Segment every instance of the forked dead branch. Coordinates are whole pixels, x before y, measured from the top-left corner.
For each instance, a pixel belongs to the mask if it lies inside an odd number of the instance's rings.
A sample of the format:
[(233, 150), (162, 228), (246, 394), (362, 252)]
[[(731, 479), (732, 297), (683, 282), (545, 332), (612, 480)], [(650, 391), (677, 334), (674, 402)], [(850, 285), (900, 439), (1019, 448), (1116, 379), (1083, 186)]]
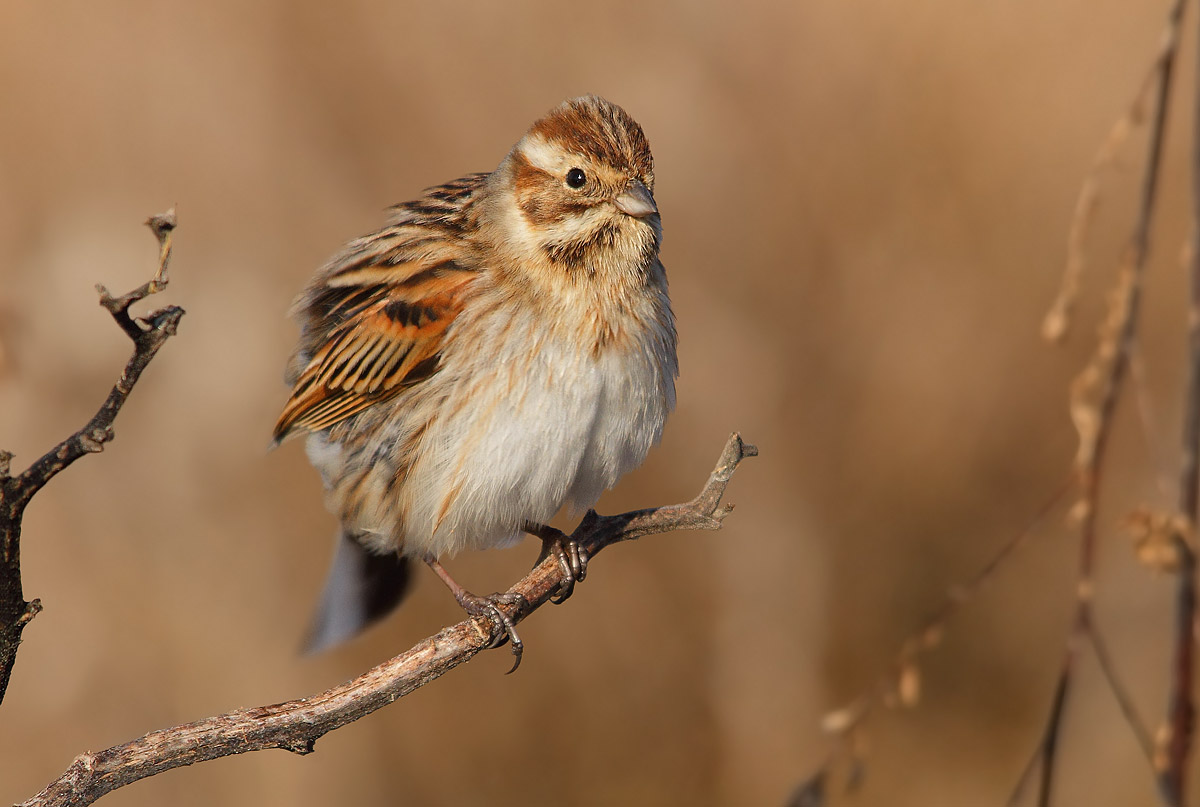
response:
[(175, 305), (152, 312), (144, 318), (130, 317), (129, 310), (132, 305), (166, 288), (168, 280), (167, 271), (172, 249), (172, 236), (176, 221), (173, 209), (146, 221), (160, 245), (158, 268), (153, 279), (127, 294), (115, 298), (102, 286), (97, 286), (101, 304), (134, 343), (134, 352), (102, 406), (87, 424), (52, 449), (17, 476), (10, 476), (12, 453), (0, 450), (0, 702), (4, 698), (24, 628), (41, 609), (40, 600), (24, 600), (20, 563), (21, 524), (26, 507), (37, 492), (52, 478), (81, 457), (102, 451), (104, 444), (113, 438), (113, 423), (140, 376), (168, 338), (174, 335), (184, 311)]

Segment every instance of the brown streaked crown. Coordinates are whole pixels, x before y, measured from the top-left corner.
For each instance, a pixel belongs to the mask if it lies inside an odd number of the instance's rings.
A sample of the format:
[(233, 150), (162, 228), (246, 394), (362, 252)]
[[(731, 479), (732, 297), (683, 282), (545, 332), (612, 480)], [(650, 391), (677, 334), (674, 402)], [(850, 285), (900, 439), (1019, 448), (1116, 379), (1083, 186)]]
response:
[(640, 125), (621, 107), (597, 95), (587, 95), (566, 101), (533, 124), (528, 135), (539, 136), (569, 152), (591, 156), (618, 170), (627, 171), (652, 190), (654, 181), (653, 160), (648, 142)]

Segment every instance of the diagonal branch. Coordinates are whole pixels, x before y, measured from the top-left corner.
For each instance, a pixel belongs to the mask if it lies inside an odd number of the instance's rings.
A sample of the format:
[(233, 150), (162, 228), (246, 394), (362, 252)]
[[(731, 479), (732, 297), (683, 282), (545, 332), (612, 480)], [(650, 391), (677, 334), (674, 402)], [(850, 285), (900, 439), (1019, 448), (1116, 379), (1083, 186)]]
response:
[(134, 352), (104, 403), (87, 424), (49, 451), (18, 476), (10, 476), (12, 453), (0, 451), (0, 702), (6, 691), (24, 627), (41, 609), (40, 600), (24, 601), (20, 564), (20, 537), (23, 514), (32, 497), (52, 478), (81, 457), (102, 451), (105, 443), (113, 439), (112, 427), (116, 417), (142, 373), (168, 338), (174, 334), (184, 311), (174, 305), (152, 313), (146, 319), (131, 318), (128, 312), (131, 305), (166, 288), (167, 269), (172, 247), (172, 233), (176, 225), (174, 210), (152, 217), (147, 222), (160, 244), (159, 266), (154, 279), (128, 294), (114, 299), (102, 285), (97, 287), (101, 303), (134, 342)]
[[(281, 748), (302, 754), (311, 753), (318, 738), (377, 710), (432, 681), (490, 647), (505, 633), (503, 624), (491, 617), (478, 617), (450, 626), (405, 652), (350, 681), (315, 696), (268, 706), (242, 709), (149, 734), (100, 752), (80, 754), (63, 774), (36, 796), (17, 807), (81, 807), (120, 787), (170, 769), (250, 751)], [(676, 529), (718, 530), (733, 506), (719, 504), (726, 487), (741, 460), (757, 455), (757, 449), (733, 433), (701, 494), (688, 503), (604, 517), (590, 510), (571, 537), (592, 556), (610, 545)], [(520, 606), (499, 606), (515, 624), (549, 601), (565, 583), (564, 569), (552, 553), (509, 590), (525, 600)]]

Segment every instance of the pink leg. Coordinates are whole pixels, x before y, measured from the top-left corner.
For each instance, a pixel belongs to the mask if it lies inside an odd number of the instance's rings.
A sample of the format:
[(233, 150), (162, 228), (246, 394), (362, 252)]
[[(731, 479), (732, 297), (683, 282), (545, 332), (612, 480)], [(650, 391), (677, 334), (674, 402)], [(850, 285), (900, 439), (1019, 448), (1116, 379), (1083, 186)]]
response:
[(519, 605), (524, 602), (524, 598), (514, 593), (498, 593), (483, 597), (473, 595), (456, 582), (438, 560), (431, 555), (426, 555), (423, 560), (438, 576), (451, 592), (461, 607), (470, 615), (474, 617), (484, 616), (493, 620), (503, 628), (503, 632), (499, 632), (493, 642), (492, 647), (500, 646), (506, 638), (511, 641), (514, 663), (508, 674), (514, 672), (519, 666), (523, 652), (523, 644), (516, 631), (514, 622), (497, 606), (502, 605), (510, 606)]

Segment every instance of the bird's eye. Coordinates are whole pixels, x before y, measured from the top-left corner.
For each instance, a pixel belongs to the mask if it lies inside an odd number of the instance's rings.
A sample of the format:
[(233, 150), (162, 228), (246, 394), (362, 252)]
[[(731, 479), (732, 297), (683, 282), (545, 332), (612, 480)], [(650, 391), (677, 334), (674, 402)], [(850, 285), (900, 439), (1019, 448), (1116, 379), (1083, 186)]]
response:
[(587, 178), (585, 172), (579, 168), (573, 168), (568, 171), (565, 180), (567, 185), (574, 189), (579, 189), (585, 185)]

